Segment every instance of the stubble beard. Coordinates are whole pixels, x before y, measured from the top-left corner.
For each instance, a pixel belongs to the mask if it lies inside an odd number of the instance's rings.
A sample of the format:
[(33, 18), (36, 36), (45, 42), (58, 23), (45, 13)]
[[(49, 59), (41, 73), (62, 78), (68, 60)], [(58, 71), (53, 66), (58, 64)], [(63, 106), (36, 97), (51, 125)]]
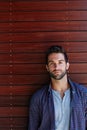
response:
[(65, 71), (60, 74), (61, 75), (56, 75), (51, 72), (49, 72), (50, 77), (56, 80), (60, 80), (67, 74), (67, 70), (65, 70)]

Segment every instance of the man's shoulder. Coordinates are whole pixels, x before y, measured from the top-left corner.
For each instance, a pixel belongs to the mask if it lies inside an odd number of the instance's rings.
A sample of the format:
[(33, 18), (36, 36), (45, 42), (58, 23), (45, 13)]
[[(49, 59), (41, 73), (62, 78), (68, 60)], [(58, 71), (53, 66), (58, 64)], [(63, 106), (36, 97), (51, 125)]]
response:
[(75, 82), (71, 81), (72, 85), (73, 87), (74, 85), (74, 89), (79, 91), (83, 93), (87, 93), (87, 87), (85, 85)]
[(49, 87), (49, 85), (45, 85), (43, 86), (34, 93), (31, 98), (33, 100), (39, 100), (44, 97), (46, 96), (44, 95), (47, 95)]

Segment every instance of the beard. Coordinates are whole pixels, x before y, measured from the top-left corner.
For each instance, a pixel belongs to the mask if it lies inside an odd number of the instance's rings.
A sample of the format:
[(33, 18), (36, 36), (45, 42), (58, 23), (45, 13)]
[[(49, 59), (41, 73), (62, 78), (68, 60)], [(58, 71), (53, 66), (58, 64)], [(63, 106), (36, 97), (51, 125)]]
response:
[(52, 72), (49, 72), (50, 77), (56, 80), (60, 80), (67, 74), (67, 70), (66, 70), (60, 74), (56, 75)]

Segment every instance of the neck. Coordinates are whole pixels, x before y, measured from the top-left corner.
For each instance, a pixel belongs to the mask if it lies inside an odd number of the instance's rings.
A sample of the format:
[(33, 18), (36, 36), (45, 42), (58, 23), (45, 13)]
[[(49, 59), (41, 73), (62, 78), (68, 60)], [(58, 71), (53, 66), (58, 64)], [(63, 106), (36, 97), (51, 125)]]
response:
[(53, 89), (59, 92), (61, 96), (62, 97), (63, 97), (65, 92), (69, 87), (68, 81), (67, 80), (67, 76), (66, 76), (60, 80), (58, 80), (52, 79), (51, 82), (52, 89)]

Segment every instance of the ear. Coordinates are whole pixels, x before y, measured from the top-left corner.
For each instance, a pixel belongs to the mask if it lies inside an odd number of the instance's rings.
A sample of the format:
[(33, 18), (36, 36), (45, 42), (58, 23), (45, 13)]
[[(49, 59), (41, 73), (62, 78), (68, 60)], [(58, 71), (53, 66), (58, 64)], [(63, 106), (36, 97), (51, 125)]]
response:
[(48, 72), (49, 70), (48, 65), (46, 65), (46, 68)]
[(68, 70), (70, 65), (68, 61), (67, 64), (66, 69)]

